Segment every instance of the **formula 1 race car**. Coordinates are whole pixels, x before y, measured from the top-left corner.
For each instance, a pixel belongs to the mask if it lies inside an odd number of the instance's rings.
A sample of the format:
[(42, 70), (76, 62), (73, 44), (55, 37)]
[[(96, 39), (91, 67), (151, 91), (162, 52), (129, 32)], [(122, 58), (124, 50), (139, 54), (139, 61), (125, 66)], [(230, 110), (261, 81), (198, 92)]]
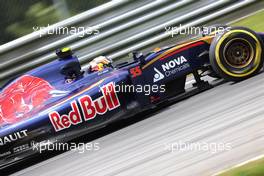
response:
[(183, 42), (173, 46), (151, 52), (146, 55), (134, 53), (132, 62), (124, 62), (113, 67), (112, 64), (104, 64), (99, 66), (104, 69), (90, 71), (82, 70), (79, 61), (68, 47), (57, 51), (58, 59), (28, 72), (11, 81), (2, 88), (0, 94), (0, 164), (2, 169), (35, 155), (39, 154), (39, 147), (44, 143), (50, 145), (57, 142), (66, 142), (95, 130), (101, 128), (114, 121), (130, 117), (140, 112), (152, 109), (167, 101), (169, 98), (188, 93), (185, 89), (186, 76), (192, 73), (197, 84), (193, 84), (197, 90), (204, 90), (210, 87), (210, 83), (200, 79), (205, 75), (237, 82), (251, 77), (259, 72), (263, 65), (263, 47), (264, 33), (258, 33), (243, 27), (225, 27), (221, 33), (217, 31), (206, 34), (202, 37)]

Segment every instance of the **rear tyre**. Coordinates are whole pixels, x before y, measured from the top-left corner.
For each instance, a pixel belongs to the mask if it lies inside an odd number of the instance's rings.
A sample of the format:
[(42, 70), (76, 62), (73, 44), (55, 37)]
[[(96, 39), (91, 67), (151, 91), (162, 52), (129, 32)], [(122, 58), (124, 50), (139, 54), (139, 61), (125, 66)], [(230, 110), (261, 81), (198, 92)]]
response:
[(217, 34), (217, 35), (213, 40), (210, 47), (209, 55), (210, 59), (210, 63), (213, 69), (213, 71), (223, 78), (230, 81), (240, 81), (253, 76), (254, 75), (259, 72), (263, 65), (263, 42), (261, 38), (253, 31), (247, 28), (241, 27), (232, 27), (229, 31), (225, 31), (225, 32), (221, 34)]

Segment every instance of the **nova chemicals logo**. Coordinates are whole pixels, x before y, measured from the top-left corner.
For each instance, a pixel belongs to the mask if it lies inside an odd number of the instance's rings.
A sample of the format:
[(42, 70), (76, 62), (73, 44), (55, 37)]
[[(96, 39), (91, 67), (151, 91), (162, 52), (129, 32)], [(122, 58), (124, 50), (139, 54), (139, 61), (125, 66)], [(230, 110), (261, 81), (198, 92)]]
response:
[(181, 56), (168, 62), (162, 65), (162, 68), (164, 72), (174, 68), (185, 63), (186, 61), (187, 63), (187, 61), (184, 56)]
[(182, 71), (186, 70), (190, 68), (190, 65), (187, 60), (184, 56), (179, 56), (181, 57), (178, 57), (167, 62), (161, 65), (164, 75), (167, 77), (174, 75)]
[(154, 83), (163, 79), (164, 79), (164, 75), (157, 69), (154, 67), (154, 71), (156, 72), (154, 75), (153, 81)]

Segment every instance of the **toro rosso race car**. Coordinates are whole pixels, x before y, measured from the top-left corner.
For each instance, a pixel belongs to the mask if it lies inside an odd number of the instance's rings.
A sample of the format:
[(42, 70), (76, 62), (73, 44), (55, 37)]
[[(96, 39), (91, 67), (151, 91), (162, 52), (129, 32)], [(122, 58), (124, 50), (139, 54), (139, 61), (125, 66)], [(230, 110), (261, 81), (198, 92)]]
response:
[[(79, 61), (68, 47), (57, 51), (58, 59), (34, 69), (11, 81), (1, 88), (0, 97), (0, 163), (1, 169), (38, 154), (37, 145), (48, 140), (52, 142), (66, 142), (95, 130), (101, 128), (114, 121), (130, 117), (140, 112), (152, 109), (165, 102), (172, 97), (187, 93), (185, 85), (187, 75), (193, 74), (196, 82), (193, 87), (201, 90), (210, 87), (210, 83), (204, 81), (200, 78), (205, 75), (237, 82), (248, 78), (258, 73), (263, 65), (263, 46), (264, 34), (255, 32), (249, 29), (241, 27), (225, 27), (221, 33), (217, 31), (203, 35), (197, 39), (190, 40), (166, 48), (153, 51), (146, 55), (133, 53), (133, 61), (121, 63), (113, 67), (111, 63), (106, 61), (93, 62), (95, 65), (86, 70), (82, 70)], [(149, 90), (146, 94), (146, 86)]]

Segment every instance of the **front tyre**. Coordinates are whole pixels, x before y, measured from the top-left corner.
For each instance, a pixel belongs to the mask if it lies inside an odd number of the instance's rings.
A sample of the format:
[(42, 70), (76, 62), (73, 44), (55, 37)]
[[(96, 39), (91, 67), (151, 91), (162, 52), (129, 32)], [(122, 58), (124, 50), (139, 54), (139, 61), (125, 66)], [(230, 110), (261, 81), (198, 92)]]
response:
[(241, 27), (232, 27), (229, 31), (225, 31), (225, 32), (221, 34), (217, 34), (217, 35), (213, 40), (210, 47), (209, 53), (210, 59), (210, 63), (213, 69), (218, 75), (227, 80), (232, 81), (240, 81), (250, 77), (254, 75), (259, 72), (263, 65), (263, 42), (259, 36), (253, 31), (247, 28)]

